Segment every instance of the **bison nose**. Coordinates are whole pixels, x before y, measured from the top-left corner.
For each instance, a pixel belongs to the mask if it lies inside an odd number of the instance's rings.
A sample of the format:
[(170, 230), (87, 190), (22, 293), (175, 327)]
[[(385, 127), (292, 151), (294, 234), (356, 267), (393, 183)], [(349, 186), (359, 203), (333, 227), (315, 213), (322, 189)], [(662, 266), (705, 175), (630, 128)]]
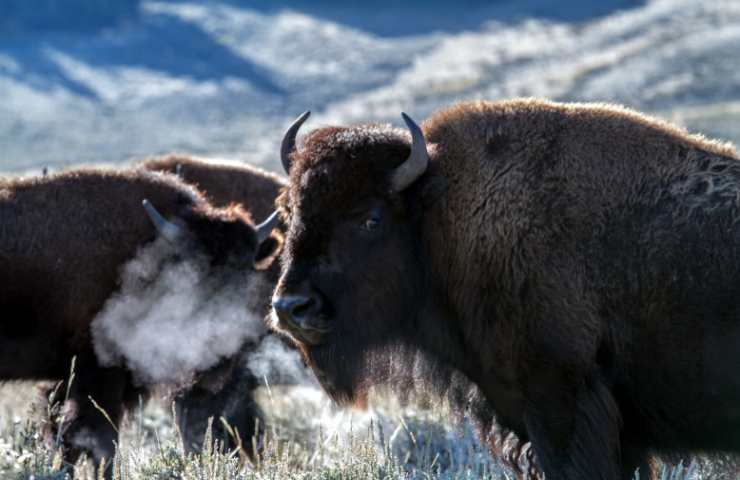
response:
[(282, 326), (292, 329), (298, 328), (302, 330), (314, 328), (313, 324), (320, 313), (322, 309), (322, 302), (321, 297), (317, 294), (313, 292), (307, 294), (303, 294), (283, 295), (273, 299), (273, 307)]

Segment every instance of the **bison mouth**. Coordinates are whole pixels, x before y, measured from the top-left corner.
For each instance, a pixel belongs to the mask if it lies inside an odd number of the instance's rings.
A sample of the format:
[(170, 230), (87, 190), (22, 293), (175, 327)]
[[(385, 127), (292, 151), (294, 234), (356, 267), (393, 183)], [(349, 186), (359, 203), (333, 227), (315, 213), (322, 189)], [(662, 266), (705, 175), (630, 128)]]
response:
[(319, 315), (306, 321), (304, 321), (299, 325), (291, 319), (280, 319), (273, 308), (270, 314), (270, 318), (269, 322), (272, 330), (283, 334), (291, 338), (297, 345), (318, 346), (325, 342), (332, 330), (327, 320), (323, 315)]
[(308, 322), (304, 322), (302, 325), (287, 329), (291, 336), (301, 343), (312, 346), (318, 346), (325, 342), (332, 330), (329, 326), (328, 322), (322, 317), (317, 317)]

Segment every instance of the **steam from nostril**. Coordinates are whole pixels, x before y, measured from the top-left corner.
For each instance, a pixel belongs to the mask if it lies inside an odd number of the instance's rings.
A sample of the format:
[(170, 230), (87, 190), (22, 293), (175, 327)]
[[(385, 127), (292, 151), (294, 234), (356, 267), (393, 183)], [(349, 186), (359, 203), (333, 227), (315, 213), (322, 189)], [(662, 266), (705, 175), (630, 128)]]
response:
[(244, 272), (235, 273), (227, 279), (211, 269), (207, 259), (198, 257), (178, 258), (173, 254), (172, 245), (161, 239), (141, 249), (122, 270), (120, 291), (108, 300), (91, 325), (93, 343), (99, 362), (104, 366), (123, 366), (131, 370), (137, 383), (183, 385), (191, 381), (194, 375), (215, 366), (221, 360), (236, 355), (245, 344), (258, 342), (266, 334), (264, 298), (272, 290), (260, 274)]
[(298, 353), (273, 336), (266, 335), (265, 306), (273, 287), (262, 275), (252, 273), (228, 282), (213, 276), (206, 259), (193, 257), (182, 259), (174, 257), (171, 244), (162, 238), (142, 249), (122, 270), (120, 291), (108, 300), (91, 325), (93, 345), (99, 361), (103, 366), (123, 366), (131, 371), (137, 383), (146, 385), (163, 384), (178, 387), (188, 385), (196, 374), (215, 366), (223, 359), (239, 355), (248, 345), (247, 364), (243, 367), (250, 369), (259, 379), (271, 383), (296, 383), (315, 386), (316, 380), (303, 363)]

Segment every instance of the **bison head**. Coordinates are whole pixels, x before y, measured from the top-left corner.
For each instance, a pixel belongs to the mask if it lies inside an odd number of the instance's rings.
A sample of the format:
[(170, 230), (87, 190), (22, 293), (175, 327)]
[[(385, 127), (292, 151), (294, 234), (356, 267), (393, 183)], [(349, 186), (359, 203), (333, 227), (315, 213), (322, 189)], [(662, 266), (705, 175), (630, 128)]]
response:
[(431, 172), (427, 146), (421, 129), (407, 116), (402, 115), (411, 133), (379, 125), (364, 125), (347, 128), (328, 127), (312, 132), (300, 151), (294, 148), (296, 132), (306, 118), (307, 112), (286, 132), (282, 150), (283, 164), (290, 176), (289, 186), (278, 201), (288, 227), (282, 258), (282, 272), (273, 299), (272, 327), (293, 338), (327, 392), (337, 401), (363, 404), (368, 387), (392, 379), (392, 357), (409, 345), (423, 348), (426, 342), (421, 339), (425, 318), (432, 314), (426, 306), (432, 295), (427, 280), (425, 247), (420, 230), (425, 209), (444, 192), (445, 182)]
[(263, 268), (275, 254), (281, 243), (281, 239), (270, 234), (277, 226), (279, 220), (277, 211), (259, 225), (253, 225), (250, 216), (238, 206), (222, 209), (215, 209), (204, 204), (198, 205), (185, 211), (183, 216), (172, 221), (164, 218), (146, 198), (142, 203), (147, 214), (160, 235), (172, 243), (186, 249), (194, 250), (208, 258), (213, 265), (233, 265), (239, 268), (252, 265), (259, 269)]

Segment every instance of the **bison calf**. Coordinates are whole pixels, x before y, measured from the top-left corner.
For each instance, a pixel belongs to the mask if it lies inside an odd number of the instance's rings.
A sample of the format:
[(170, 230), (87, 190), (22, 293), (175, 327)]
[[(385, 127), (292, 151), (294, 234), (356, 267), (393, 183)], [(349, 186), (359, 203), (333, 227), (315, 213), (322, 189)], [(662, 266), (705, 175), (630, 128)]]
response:
[[(281, 240), (269, 234), (275, 225), (275, 215), (256, 227), (241, 208), (218, 209), (210, 205), (200, 193), (172, 176), (141, 171), (119, 171), (75, 170), (33, 179), (0, 179), (0, 380), (66, 379), (72, 357), (76, 357), (76, 375), (72, 384), (62, 432), (67, 460), (72, 461), (84, 450), (98, 460), (113, 457), (116, 432), (89, 398), (106, 412), (114, 424), (118, 423), (125, 410), (136, 402), (141, 389), (127, 365), (101, 366), (100, 355), (113, 354), (104, 346), (93, 344), (91, 326), (117, 291), (126, 284), (120, 278), (125, 265), (158, 238), (166, 253), (137, 287), (144, 292), (166, 265), (192, 256), (204, 259), (200, 275), (213, 291), (235, 283), (251, 285), (249, 304), (261, 317), (274, 282), (273, 270), (257, 270), (253, 267), (273, 255)], [(135, 271), (127, 281), (136, 284)]]
[(370, 385), (388, 379), (388, 363), (403, 361), (403, 349), (419, 352), (439, 368), (427, 368), (432, 374), (449, 368), (460, 371), (478, 387), (500, 423), (531, 443), (548, 480), (632, 478), (638, 466), (645, 477), (650, 452), (699, 450), (740, 451), (740, 162), (734, 149), (619, 107), (516, 100), (459, 104), (435, 114), (420, 127), (404, 115), (409, 132), (378, 125), (324, 128), (311, 133), (300, 150), (294, 148), (295, 134), (305, 115), (285, 135), (283, 163), (290, 175), (288, 191), (278, 200), (288, 223), (281, 275), (273, 300), (275, 327), (292, 337), (326, 389), (338, 401), (362, 403)]
[[(256, 378), (246, 364), (246, 360), (257, 344), (247, 343), (242, 352), (220, 365), (205, 376), (206, 381), (201, 381), (177, 394), (175, 400), (178, 418), (186, 449), (195, 451), (201, 447), (208, 417), (223, 417), (233, 426), (237, 427), (244, 445), (249, 447), (254, 431), (254, 426), (263, 420), (254, 398), (254, 390), (262, 383), (262, 379)], [(226, 162), (197, 158), (185, 155), (168, 155), (149, 158), (136, 164), (137, 168), (153, 171), (175, 174), (183, 181), (194, 186), (205, 195), (212, 205), (223, 207), (240, 203), (257, 218), (264, 218), (275, 210), (274, 201), (286, 183), (284, 178), (251, 165), (234, 162)], [(219, 421), (214, 426), (214, 436), (227, 447), (233, 446), (232, 432), (227, 431)]]

